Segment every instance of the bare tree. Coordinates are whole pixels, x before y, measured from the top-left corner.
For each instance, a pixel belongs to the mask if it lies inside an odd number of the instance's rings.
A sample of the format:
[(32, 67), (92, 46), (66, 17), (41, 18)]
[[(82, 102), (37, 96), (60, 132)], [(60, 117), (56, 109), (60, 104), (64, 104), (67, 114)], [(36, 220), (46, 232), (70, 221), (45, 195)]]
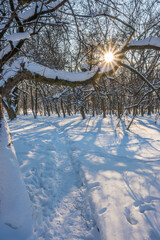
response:
[[(93, 3), (86, 1), (82, 5), (81, 3), (80, 13), (77, 13), (76, 6), (80, 7), (80, 3), (74, 3), (74, 1), (60, 0), (54, 1), (50, 0), (28, 1), (24, 1), (10, 0), (6, 1), (0, 0), (2, 8), (0, 15), (1, 26), (0, 33), (1, 47), (0, 56), (0, 69), (1, 73), (0, 80), (0, 106), (1, 111), (0, 115), (2, 118), (2, 101), (12, 90), (19, 82), (25, 79), (43, 83), (51, 85), (55, 84), (62, 85), (76, 86), (85, 85), (89, 83), (96, 83), (105, 75), (110, 75), (119, 69), (120, 66), (127, 68), (139, 76), (139, 78), (143, 81), (156, 93), (159, 99), (159, 94), (156, 87), (141, 73), (129, 65), (123, 62), (127, 53), (131, 50), (142, 49), (150, 49), (159, 50), (160, 48), (159, 39), (155, 37), (148, 37), (144, 40), (132, 41), (133, 36), (136, 32), (129, 18), (128, 19), (122, 8), (121, 4), (115, 5), (113, 1), (110, 2), (111, 6), (102, 1), (92, 1)], [(55, 11), (65, 14), (69, 21), (73, 19), (79, 42), (80, 42), (78, 56), (80, 56), (81, 50), (81, 46), (87, 46), (88, 33), (83, 32), (86, 20), (92, 27), (91, 23), (95, 23), (96, 29), (99, 25), (100, 32), (95, 31), (95, 35), (92, 36), (102, 36), (105, 41), (98, 43), (102, 46), (109, 40), (106, 40), (106, 29), (104, 32), (102, 25), (106, 19), (110, 19), (111, 23), (107, 25), (109, 27), (115, 25), (121, 34), (120, 40), (114, 42), (114, 63), (105, 65), (105, 67), (100, 64), (91, 65), (90, 70), (85, 72), (70, 72), (72, 73), (51, 69), (38, 63), (33, 62), (33, 58), (28, 59), (17, 56), (24, 54), (22, 52), (24, 43), (32, 38), (32, 36), (42, 34), (43, 28), (49, 25), (49, 26), (63, 24), (63, 21)], [(50, 50), (53, 50), (52, 44), (50, 44)], [(47, 35), (49, 42), (51, 36)], [(103, 40), (99, 37), (99, 41)], [(104, 46), (104, 50), (108, 48)], [(110, 41), (108, 44), (111, 47)], [(97, 51), (100, 51), (97, 46)], [(79, 23), (83, 20), (83, 23)], [(46, 35), (48, 30), (46, 29)], [(48, 62), (48, 65), (52, 64)]]

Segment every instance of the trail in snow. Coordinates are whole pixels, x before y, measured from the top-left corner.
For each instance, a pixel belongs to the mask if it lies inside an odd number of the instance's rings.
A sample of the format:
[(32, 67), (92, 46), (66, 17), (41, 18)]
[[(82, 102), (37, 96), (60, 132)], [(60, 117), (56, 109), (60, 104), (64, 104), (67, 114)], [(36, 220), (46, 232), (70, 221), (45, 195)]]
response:
[(94, 221), (90, 214), (90, 209), (86, 199), (86, 190), (80, 179), (79, 172), (79, 166), (73, 161), (72, 154), (67, 137), (64, 133), (63, 127), (60, 127), (53, 118), (40, 118), (35, 120), (31, 117), (20, 116), (18, 119), (9, 123), (11, 130), (14, 144), (23, 177), (29, 193), (30, 198), (33, 204), (35, 237), (36, 240), (61, 240), (70, 239), (74, 240), (78, 239), (89, 240), (93, 240), (99, 238)]
[[(34, 213), (36, 234), (39, 240), (62, 239), (71, 240), (83, 239), (120, 240), (128, 239), (131, 240), (160, 240), (160, 173), (160, 122), (155, 123), (150, 117), (136, 117), (130, 131), (125, 131), (125, 125), (123, 121), (119, 121), (115, 116), (108, 116), (104, 119), (100, 116), (82, 121), (79, 116), (67, 117), (66, 119), (54, 117), (39, 117), (35, 120), (30, 116), (19, 116), (18, 119), (10, 123), (14, 143), (26, 184), (35, 209)], [(98, 233), (95, 228), (99, 228), (99, 237)], [(89, 201), (90, 207), (88, 205), (86, 199)], [(80, 185), (83, 181), (84, 185)]]

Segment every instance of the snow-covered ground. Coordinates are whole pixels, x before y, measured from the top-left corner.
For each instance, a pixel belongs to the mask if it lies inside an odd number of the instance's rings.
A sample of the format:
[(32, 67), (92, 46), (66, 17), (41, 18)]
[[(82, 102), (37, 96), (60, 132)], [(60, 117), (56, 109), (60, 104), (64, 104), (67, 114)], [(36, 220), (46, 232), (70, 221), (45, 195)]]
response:
[(101, 116), (82, 121), (80, 116), (67, 117), (66, 119), (54, 117), (39, 117), (35, 120), (30, 116), (19, 116), (16, 120), (9, 122), (10, 129), (12, 134), (13, 141), (22, 174), (33, 205), (34, 239), (43, 240), (72, 240), (81, 239), (92, 240), (96, 239), (109, 240), (156, 240), (160, 239), (160, 133), (160, 127), (159, 123), (155, 124), (154, 118), (146, 117), (137, 117), (129, 131), (125, 131), (124, 123), (120, 122), (113, 116), (107, 116), (104, 120)]
[(10, 138), (8, 126), (4, 118), (0, 122), (1, 127), (0, 128), (0, 240), (26, 240), (31, 236), (32, 232), (32, 206), (19, 170), (18, 162), (17, 161), (15, 152)]

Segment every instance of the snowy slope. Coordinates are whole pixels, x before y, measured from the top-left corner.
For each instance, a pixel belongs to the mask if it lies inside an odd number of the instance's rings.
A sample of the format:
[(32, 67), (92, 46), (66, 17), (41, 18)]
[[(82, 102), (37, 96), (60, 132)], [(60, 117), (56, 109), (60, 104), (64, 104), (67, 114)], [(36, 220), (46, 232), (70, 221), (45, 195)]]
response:
[(30, 201), (22, 179), (20, 178), (19, 168), (14, 150), (14, 149), (8, 136), (8, 128), (5, 120), (2, 120), (2, 127), (0, 130), (0, 240), (24, 240), (28, 239), (32, 234), (32, 210)]
[[(152, 240), (156, 240), (160, 239), (160, 176), (159, 172), (160, 168), (160, 126), (155, 124), (153, 120), (149, 117), (137, 117), (129, 132), (124, 131), (124, 123), (119, 122), (115, 117), (108, 117), (104, 119), (97, 117), (82, 121), (79, 116), (71, 117), (65, 119), (54, 117), (38, 117), (37, 121), (30, 116), (26, 117), (22, 116), (10, 123), (15, 147), (20, 164), (21, 170), (34, 207), (34, 222), (35, 236), (40, 240), (83, 239), (122, 240), (131, 239), (141, 240), (145, 239)], [(99, 229), (100, 237), (96, 230), (96, 229)]]

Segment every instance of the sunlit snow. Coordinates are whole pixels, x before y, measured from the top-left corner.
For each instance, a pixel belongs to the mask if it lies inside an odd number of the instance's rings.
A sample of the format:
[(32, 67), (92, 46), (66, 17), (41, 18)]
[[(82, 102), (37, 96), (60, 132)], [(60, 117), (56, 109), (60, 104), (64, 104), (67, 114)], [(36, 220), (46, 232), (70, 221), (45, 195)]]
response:
[(160, 167), (160, 126), (154, 122), (154, 117), (137, 117), (129, 132), (125, 131), (123, 122), (117, 128), (117, 118), (108, 116), (104, 119), (100, 117), (96, 117), (82, 121), (80, 116), (68, 117), (66, 119), (54, 117), (39, 117), (35, 120), (31, 115), (28, 116), (18, 116), (18, 119), (9, 123), (22, 174), (33, 205), (34, 237), (41, 240), (82, 239), (122, 240), (127, 239), (135, 240), (150, 239), (160, 239), (160, 198), (160, 177), (159, 173)]

